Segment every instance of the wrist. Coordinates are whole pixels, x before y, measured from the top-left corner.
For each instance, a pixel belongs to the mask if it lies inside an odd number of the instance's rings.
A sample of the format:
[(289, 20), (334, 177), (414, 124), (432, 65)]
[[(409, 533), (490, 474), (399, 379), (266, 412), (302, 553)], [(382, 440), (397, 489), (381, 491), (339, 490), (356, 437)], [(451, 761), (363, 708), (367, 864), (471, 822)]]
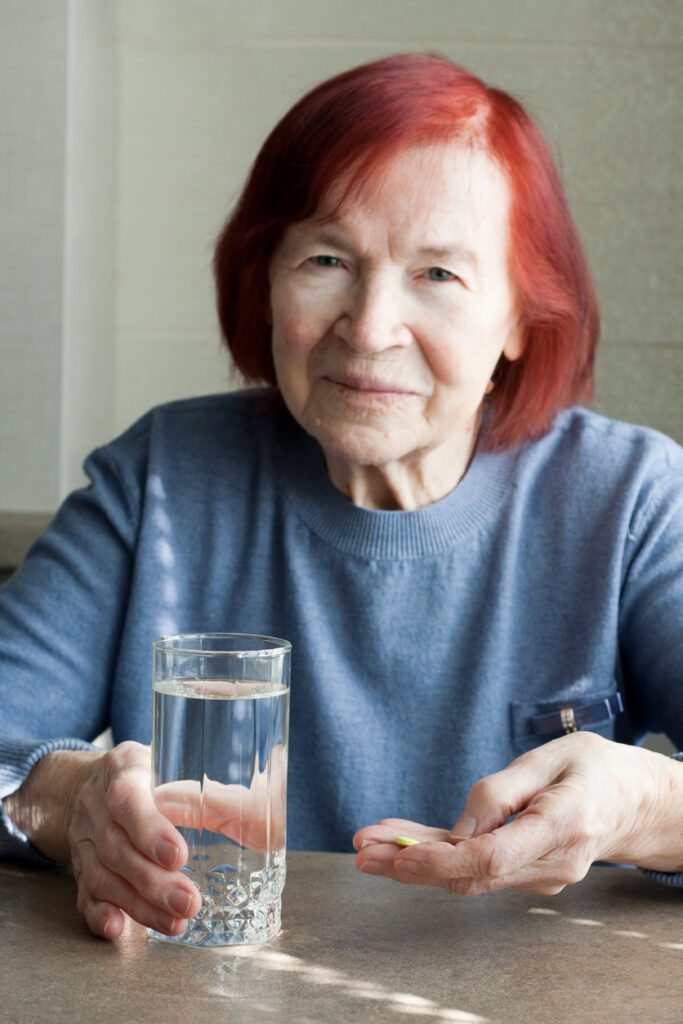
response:
[(69, 863), (71, 858), (68, 837), (68, 831), (76, 798), (82, 786), (91, 775), (94, 765), (104, 755), (102, 751), (58, 750), (48, 754), (36, 763), (20, 788), (3, 801), (4, 810), (16, 826), (43, 855), (62, 864)]
[(635, 865), (644, 869), (670, 873), (683, 872), (683, 764), (671, 757), (641, 748), (630, 748), (637, 759), (636, 767), (642, 786), (640, 802), (634, 806), (633, 819), (624, 844), (611, 859)]

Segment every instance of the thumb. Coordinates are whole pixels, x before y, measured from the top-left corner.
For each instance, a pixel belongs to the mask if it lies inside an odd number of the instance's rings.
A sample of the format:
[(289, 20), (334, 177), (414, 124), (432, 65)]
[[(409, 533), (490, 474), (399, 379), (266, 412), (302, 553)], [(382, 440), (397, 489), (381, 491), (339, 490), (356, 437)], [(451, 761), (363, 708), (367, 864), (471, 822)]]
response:
[(523, 755), (501, 771), (490, 775), (476, 782), (471, 789), (464, 808), (449, 834), (451, 840), (470, 838), (492, 831), (501, 826), (513, 815), (522, 810), (538, 791), (554, 783), (567, 765), (567, 759), (554, 745), (559, 741), (553, 741)]

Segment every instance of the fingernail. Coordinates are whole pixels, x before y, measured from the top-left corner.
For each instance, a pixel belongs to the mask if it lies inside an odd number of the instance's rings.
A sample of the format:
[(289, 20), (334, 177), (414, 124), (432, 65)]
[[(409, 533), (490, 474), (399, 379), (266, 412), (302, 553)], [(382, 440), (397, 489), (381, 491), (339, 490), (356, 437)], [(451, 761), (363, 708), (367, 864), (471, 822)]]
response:
[(159, 862), (164, 866), (168, 868), (174, 868), (177, 862), (179, 855), (179, 848), (173, 843), (164, 839), (158, 841), (155, 850), (155, 854)]
[(187, 918), (192, 901), (192, 896), (183, 890), (176, 889), (171, 892), (167, 898), (167, 902), (176, 915), (182, 918)]
[(362, 841), (362, 842), (359, 849), (362, 850), (369, 846), (373, 845), (377, 845), (375, 840), (366, 839)]

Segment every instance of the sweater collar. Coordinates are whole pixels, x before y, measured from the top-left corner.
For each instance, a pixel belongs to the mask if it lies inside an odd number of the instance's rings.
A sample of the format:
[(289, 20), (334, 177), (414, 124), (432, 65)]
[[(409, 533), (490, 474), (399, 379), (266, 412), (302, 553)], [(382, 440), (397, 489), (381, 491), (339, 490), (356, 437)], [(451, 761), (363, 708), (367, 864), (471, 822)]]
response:
[(454, 489), (434, 504), (412, 511), (367, 510), (354, 505), (334, 486), (329, 477), (323, 453), (317, 441), (304, 432), (283, 406), (277, 432), (278, 461), (284, 487), (292, 505), (306, 525), (326, 543), (347, 553), (374, 559), (410, 559), (444, 552), (476, 534), (489, 530), (510, 490), (516, 450), (489, 452), (477, 450), (466, 473)]

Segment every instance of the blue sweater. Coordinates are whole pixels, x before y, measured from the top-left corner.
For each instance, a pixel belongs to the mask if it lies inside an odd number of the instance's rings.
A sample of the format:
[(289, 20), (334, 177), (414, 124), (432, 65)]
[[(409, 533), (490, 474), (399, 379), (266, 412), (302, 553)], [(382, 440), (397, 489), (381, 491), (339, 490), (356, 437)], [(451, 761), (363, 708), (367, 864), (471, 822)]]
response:
[[(370, 511), (354, 506), (329, 482), (321, 450), (292, 420), (275, 391), (263, 390), (172, 403), (153, 410), (115, 441), (95, 451), (85, 463), (91, 485), (71, 495), (0, 596), (0, 798), (17, 789), (36, 760), (52, 749), (84, 747), (109, 724), (115, 741), (151, 742), (151, 639), (167, 633), (234, 630), (285, 637), (293, 643), (288, 828), (290, 849), (350, 850), (354, 831), (387, 815), (450, 828), (476, 779), (502, 768), (524, 750), (563, 733), (558, 709), (572, 705), (578, 722), (620, 742), (637, 742), (645, 731), (664, 731), (683, 750), (683, 449), (652, 430), (615, 422), (578, 408), (566, 410), (543, 439), (501, 453), (479, 451), (458, 487), (436, 504), (413, 512)], [(5, 816), (0, 852), (38, 857)]]

